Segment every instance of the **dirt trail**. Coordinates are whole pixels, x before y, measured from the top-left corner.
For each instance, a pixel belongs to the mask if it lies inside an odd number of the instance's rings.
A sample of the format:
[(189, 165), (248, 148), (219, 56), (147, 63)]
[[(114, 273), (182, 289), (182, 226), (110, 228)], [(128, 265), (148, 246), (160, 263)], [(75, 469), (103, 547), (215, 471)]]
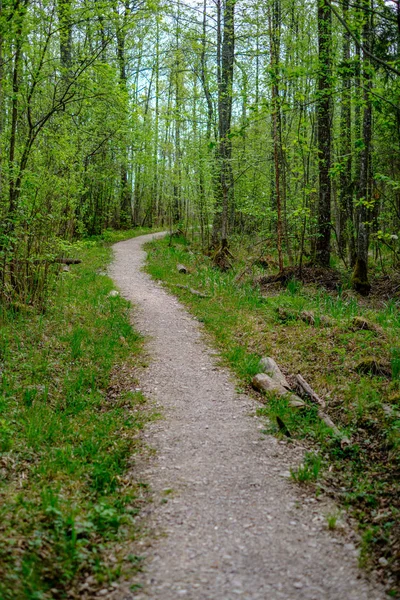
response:
[(147, 428), (147, 442), (158, 451), (141, 474), (155, 492), (155, 499), (150, 510), (149, 520), (159, 534), (147, 549), (142, 591), (119, 594), (120, 599), (189, 600), (290, 600), (377, 600), (386, 597), (381, 588), (367, 581), (364, 574), (358, 570), (355, 546), (348, 537), (327, 531), (323, 503), (317, 502), (312, 494), (303, 493), (287, 477), (289, 468), (299, 460), (299, 450), (261, 433), (261, 423), (254, 415), (257, 405), (252, 399), (236, 392), (232, 375), (216, 366), (215, 356), (204, 341), (199, 323), (187, 313), (177, 300), (141, 271), (146, 256), (141, 246), (155, 236), (149, 235), (116, 244), (111, 275), (125, 297), (135, 304), (135, 325), (147, 337), (151, 363), (142, 375), (141, 386), (145, 393), (163, 407), (164, 418)]

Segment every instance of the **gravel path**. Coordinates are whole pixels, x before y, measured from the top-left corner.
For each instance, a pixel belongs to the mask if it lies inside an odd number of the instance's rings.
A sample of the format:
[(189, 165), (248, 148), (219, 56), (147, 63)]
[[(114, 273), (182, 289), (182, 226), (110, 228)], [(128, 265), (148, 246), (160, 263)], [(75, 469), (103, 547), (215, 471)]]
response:
[(317, 502), (311, 493), (304, 492), (288, 479), (288, 469), (299, 461), (299, 449), (261, 433), (262, 425), (254, 415), (257, 404), (251, 398), (235, 392), (235, 384), (229, 372), (216, 366), (215, 353), (206, 345), (199, 323), (189, 315), (179, 302), (141, 271), (146, 256), (141, 246), (155, 236), (147, 235), (116, 244), (111, 275), (124, 296), (135, 304), (135, 326), (148, 337), (148, 347), (151, 363), (141, 376), (141, 386), (145, 394), (162, 407), (164, 418), (148, 427), (146, 432), (147, 442), (158, 451), (142, 468), (141, 477), (149, 483), (155, 495), (147, 519), (157, 533), (144, 551), (146, 558), (141, 591), (118, 593), (120, 599), (189, 600), (298, 600), (377, 600), (386, 597), (381, 588), (366, 580), (364, 574), (357, 569), (357, 550), (347, 534), (326, 531), (325, 502)]

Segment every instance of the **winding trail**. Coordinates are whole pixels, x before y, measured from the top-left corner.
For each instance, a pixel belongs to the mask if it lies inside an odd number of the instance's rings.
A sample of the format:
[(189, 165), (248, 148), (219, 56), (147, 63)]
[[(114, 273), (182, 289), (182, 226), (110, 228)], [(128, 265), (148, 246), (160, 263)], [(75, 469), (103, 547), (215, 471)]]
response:
[(348, 535), (326, 531), (325, 502), (317, 502), (312, 494), (304, 493), (287, 478), (289, 468), (301, 459), (301, 449), (261, 434), (262, 425), (254, 415), (257, 405), (252, 399), (235, 391), (235, 384), (230, 373), (216, 365), (215, 354), (206, 344), (199, 323), (187, 313), (177, 300), (141, 270), (146, 255), (141, 246), (158, 234), (138, 237), (115, 245), (115, 260), (111, 268), (111, 275), (125, 297), (133, 302), (135, 326), (148, 338), (147, 348), (152, 361), (141, 377), (141, 386), (145, 394), (162, 407), (164, 418), (150, 425), (146, 431), (147, 442), (158, 451), (142, 468), (141, 477), (149, 483), (155, 495), (147, 518), (158, 534), (147, 548), (142, 590), (117, 595), (121, 600), (142, 599), (165, 600), (234, 600), (240, 598), (248, 600), (377, 600), (386, 597), (381, 587), (368, 581), (357, 567), (357, 552)]

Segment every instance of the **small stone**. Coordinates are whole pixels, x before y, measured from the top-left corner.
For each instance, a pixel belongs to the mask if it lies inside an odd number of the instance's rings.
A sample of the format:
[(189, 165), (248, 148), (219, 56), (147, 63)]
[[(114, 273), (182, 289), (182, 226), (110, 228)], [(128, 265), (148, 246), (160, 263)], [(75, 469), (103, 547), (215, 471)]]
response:
[(388, 560), (384, 557), (380, 557), (378, 561), (381, 566), (386, 567), (388, 564)]
[(344, 545), (344, 549), (348, 551), (355, 551), (355, 549), (356, 549), (354, 544), (352, 543), (347, 543)]
[(297, 588), (295, 589), (299, 589), (303, 588), (303, 583), (299, 581), (295, 581), (294, 583), (293, 581), (293, 587)]
[(115, 298), (113, 297), (117, 297), (119, 296), (119, 292), (116, 290), (111, 290), (108, 295), (110, 297)]
[(107, 595), (109, 593), (108, 589), (105, 589), (105, 588), (101, 590), (97, 593), (97, 595), (102, 597)]

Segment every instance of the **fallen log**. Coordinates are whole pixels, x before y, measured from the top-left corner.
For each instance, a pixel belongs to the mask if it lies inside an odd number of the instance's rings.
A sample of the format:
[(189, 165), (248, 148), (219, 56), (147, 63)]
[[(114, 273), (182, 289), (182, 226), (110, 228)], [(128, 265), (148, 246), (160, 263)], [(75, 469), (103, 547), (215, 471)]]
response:
[(209, 298), (212, 296), (203, 293), (188, 286), (181, 284), (173, 284), (173, 287), (178, 287), (176, 288), (184, 289), (188, 291), (192, 294), (202, 298)]
[(53, 263), (63, 264), (66, 265), (81, 264), (82, 262), (82, 260), (81, 259), (63, 258), (58, 258), (53, 261)]
[(296, 374), (296, 379), (298, 386), (302, 392), (309, 396), (312, 401), (318, 404), (323, 408), (327, 407), (325, 401), (318, 396), (311, 387), (299, 373), (297, 376)]
[(65, 258), (64, 258), (57, 258), (53, 259), (38, 259), (32, 260), (33, 264), (57, 264), (70, 265), (83, 263), (81, 259)]
[(177, 264), (177, 269), (179, 273), (186, 274), (188, 273), (188, 269), (185, 265), (181, 264)]

